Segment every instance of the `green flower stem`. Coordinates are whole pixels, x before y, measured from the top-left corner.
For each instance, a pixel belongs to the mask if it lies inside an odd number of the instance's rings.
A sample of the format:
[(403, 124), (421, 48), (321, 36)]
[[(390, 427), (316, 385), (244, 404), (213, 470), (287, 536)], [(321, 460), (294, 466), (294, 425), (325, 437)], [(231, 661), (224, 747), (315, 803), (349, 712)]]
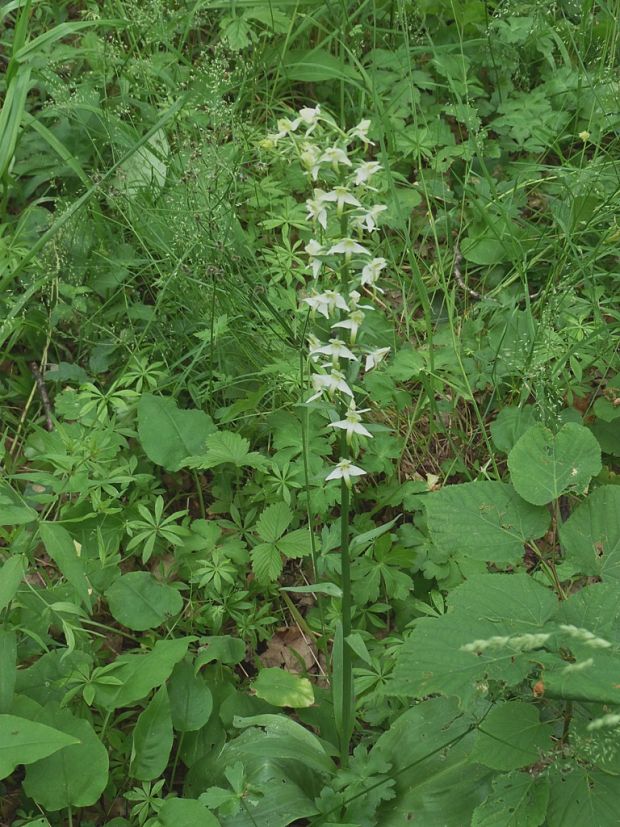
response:
[[(348, 764), (350, 745), (350, 740), (353, 729), (353, 695), (352, 662), (351, 651), (347, 639), (351, 633), (351, 616), (352, 610), (349, 541), (350, 490), (346, 480), (341, 479), (341, 506), (340, 521), (341, 543), (341, 587), (342, 591), (341, 612), (341, 620), (343, 637), (342, 660), (342, 680), (341, 689), (342, 727), (340, 748), (341, 754), (341, 766), (345, 768)], [(345, 433), (341, 438), (341, 458), (347, 458), (349, 453)]]

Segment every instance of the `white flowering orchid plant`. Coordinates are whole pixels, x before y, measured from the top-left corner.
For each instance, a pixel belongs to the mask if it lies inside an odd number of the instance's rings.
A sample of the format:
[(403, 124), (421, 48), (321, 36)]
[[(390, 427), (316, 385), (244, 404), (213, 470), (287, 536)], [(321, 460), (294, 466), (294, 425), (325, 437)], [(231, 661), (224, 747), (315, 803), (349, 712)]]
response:
[(368, 136), (371, 124), (366, 118), (346, 132), (318, 107), (302, 108), (296, 116), (279, 119), (276, 131), (261, 142), (262, 147), (291, 162), (297, 160), (307, 177), (309, 193), (305, 203), (310, 236), (303, 244), (307, 285), (299, 298), (312, 391), (305, 403), (324, 403), (331, 412), (336, 411), (328, 427), (339, 434), (339, 462), (326, 474), (325, 481), (340, 481), (341, 562), (342, 586), (341, 626), (334, 644), (340, 651), (334, 662), (340, 663), (339, 697), (335, 697), (335, 708), (340, 710), (337, 722), (341, 745), (341, 760), (346, 764), (353, 725), (353, 708), (351, 654), (345, 641), (351, 632), (351, 598), (349, 544), (349, 515), (350, 493), (355, 482), (366, 475), (366, 470), (352, 461), (361, 453), (366, 441), (372, 438), (372, 425), (362, 419), (371, 409), (357, 407), (355, 383), (361, 373), (373, 370), (390, 352), (390, 346), (376, 347), (370, 344), (366, 328), (368, 317), (378, 312), (377, 296), (384, 290), (377, 284), (388, 266), (387, 260), (377, 253), (381, 217), (388, 207), (376, 201), (377, 185), (382, 168), (378, 161), (365, 157), (373, 145)]

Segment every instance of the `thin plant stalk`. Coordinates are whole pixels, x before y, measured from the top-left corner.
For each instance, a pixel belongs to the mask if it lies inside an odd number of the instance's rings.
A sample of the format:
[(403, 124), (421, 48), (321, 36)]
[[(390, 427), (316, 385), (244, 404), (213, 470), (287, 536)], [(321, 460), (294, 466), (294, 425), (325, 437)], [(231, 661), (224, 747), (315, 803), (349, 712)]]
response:
[[(341, 766), (346, 767), (348, 763), (351, 735), (353, 728), (353, 691), (351, 650), (348, 643), (348, 638), (351, 633), (352, 613), (349, 543), (350, 491), (346, 479), (341, 479), (340, 543), (341, 549), (341, 587), (342, 591), (341, 608), (341, 618), (343, 638), (342, 645), (342, 679), (340, 685), (342, 696), (341, 700), (342, 718), (342, 731), (340, 735)], [(342, 456), (345, 457), (347, 453), (346, 441), (343, 434), (342, 443)]]

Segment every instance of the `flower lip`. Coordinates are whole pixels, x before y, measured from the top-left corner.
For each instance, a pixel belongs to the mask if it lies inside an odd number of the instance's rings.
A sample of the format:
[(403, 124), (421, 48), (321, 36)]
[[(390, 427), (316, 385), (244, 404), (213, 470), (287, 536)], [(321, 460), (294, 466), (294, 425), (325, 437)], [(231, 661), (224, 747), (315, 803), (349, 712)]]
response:
[(331, 472), (325, 477), (326, 481), (337, 479), (343, 479), (346, 485), (350, 488), (352, 482), (351, 478), (365, 475), (366, 473), (363, 469), (353, 464), (349, 459), (341, 458), (339, 462)]

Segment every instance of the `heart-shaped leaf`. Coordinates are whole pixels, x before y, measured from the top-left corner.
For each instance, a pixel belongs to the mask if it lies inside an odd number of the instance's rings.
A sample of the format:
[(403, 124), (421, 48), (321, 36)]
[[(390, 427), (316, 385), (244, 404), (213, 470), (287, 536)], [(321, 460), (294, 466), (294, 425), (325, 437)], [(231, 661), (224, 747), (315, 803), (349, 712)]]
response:
[(570, 422), (563, 426), (556, 435), (542, 425), (537, 425), (529, 429), (515, 444), (508, 457), (508, 465), (513, 485), (523, 499), (535, 505), (546, 505), (566, 492), (585, 493), (592, 477), (599, 473), (602, 467), (600, 446), (589, 428)]

